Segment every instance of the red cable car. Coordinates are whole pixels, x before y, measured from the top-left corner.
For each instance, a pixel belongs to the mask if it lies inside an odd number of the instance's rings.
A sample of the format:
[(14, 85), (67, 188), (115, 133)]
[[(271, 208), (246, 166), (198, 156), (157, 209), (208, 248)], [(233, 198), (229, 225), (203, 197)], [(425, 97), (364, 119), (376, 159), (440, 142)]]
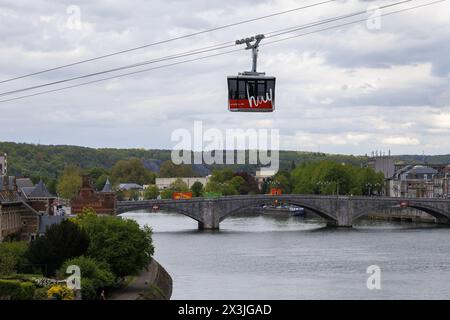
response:
[(255, 112), (273, 112), (275, 105), (275, 85), (276, 77), (269, 77), (258, 75), (256, 76), (243, 74), (238, 76), (228, 76), (228, 88), (229, 110), (232, 111)]
[(275, 84), (276, 78), (271, 76), (265, 76), (265, 73), (260, 73), (256, 71), (257, 67), (257, 59), (259, 43), (264, 37), (264, 35), (257, 35), (257, 36), (236, 41), (236, 44), (245, 44), (247, 45), (246, 49), (252, 49), (252, 54), (253, 60), (252, 71), (248, 71), (241, 73), (237, 76), (228, 76), (228, 109), (231, 111), (246, 112), (272, 112), (275, 107)]

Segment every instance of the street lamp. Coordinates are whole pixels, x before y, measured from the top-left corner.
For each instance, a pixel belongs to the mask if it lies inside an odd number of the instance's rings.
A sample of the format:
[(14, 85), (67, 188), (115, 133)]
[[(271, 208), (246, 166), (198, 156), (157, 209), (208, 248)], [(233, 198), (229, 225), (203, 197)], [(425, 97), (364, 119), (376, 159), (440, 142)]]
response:
[[(317, 185), (319, 185), (321, 189), (322, 186), (328, 186), (332, 184), (336, 184), (336, 195), (339, 196), (339, 185), (338, 181), (319, 181), (318, 180)], [(334, 195), (334, 190), (333, 193)]]

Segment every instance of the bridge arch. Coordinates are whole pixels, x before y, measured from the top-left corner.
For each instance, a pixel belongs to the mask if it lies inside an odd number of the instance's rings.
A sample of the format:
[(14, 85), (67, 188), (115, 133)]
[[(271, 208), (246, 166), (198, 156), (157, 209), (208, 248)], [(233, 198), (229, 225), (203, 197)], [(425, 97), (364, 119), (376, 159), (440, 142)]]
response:
[[(446, 213), (439, 210), (435, 208), (424, 204), (412, 203), (406, 203), (402, 208), (410, 208), (418, 210), (426, 213), (431, 216), (440, 220), (449, 220), (450, 218)], [(353, 219), (354, 221), (365, 216), (378, 211), (393, 209), (401, 209), (398, 205), (390, 204), (380, 204), (374, 205), (370, 207), (360, 211), (353, 215)]]
[[(188, 217), (200, 223), (203, 223), (199, 216), (197, 216), (191, 212), (187, 211), (189, 210), (184, 210), (176, 206), (168, 204), (159, 204), (159, 210), (169, 211), (172, 212), (180, 214)], [(154, 210), (150, 207), (144, 207), (138, 204), (134, 206), (133, 205), (122, 208), (118, 210), (118, 214), (122, 214), (127, 212), (141, 210)]]
[[(337, 221), (336, 217), (322, 209), (315, 206), (306, 202), (301, 200), (289, 199), (283, 198), (283, 201), (291, 205), (295, 205), (309, 210), (313, 212), (328, 222), (332, 222), (333, 223)], [(220, 216), (219, 221), (221, 222), (229, 217), (242, 210), (248, 208), (255, 206), (260, 206), (269, 204), (273, 204), (274, 198), (273, 197), (266, 199), (259, 199), (255, 201), (249, 202), (245, 202), (238, 206), (238, 207), (226, 212)]]

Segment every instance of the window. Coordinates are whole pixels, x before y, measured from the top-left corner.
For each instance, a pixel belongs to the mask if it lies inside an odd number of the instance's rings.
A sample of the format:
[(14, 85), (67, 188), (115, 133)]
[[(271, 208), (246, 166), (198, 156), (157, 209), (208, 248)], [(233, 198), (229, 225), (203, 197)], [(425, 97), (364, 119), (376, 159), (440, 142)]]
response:
[(245, 99), (247, 98), (246, 85), (246, 81), (242, 79), (241, 78), (238, 82), (238, 98), (241, 99)]
[(266, 99), (266, 88), (265, 81), (258, 81), (257, 94), (260, 97), (264, 97), (262, 98)]
[(256, 99), (257, 93), (256, 82), (252, 80), (250, 80), (248, 81), (247, 82), (248, 96), (251, 97), (255, 97)]
[(237, 79), (233, 78), (234, 79), (228, 79), (229, 99), (237, 99)]

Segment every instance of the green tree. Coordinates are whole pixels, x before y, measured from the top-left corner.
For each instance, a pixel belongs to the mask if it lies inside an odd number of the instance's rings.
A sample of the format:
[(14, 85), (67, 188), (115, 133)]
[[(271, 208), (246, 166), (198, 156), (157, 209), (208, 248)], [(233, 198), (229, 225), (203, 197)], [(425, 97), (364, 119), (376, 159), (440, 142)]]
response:
[(211, 192), (220, 193), (223, 195), (236, 195), (239, 193), (238, 192), (233, 184), (228, 181), (229, 182), (215, 182), (210, 180), (205, 187), (205, 191), (207, 192)]
[(156, 199), (160, 193), (159, 190), (159, 188), (155, 185), (151, 185), (145, 189), (144, 192), (144, 198), (145, 200)]
[(200, 197), (203, 193), (203, 191), (204, 187), (202, 183), (198, 181), (195, 181), (191, 187), (191, 190), (193, 194), (194, 197)]
[(97, 298), (100, 289), (103, 289), (113, 287), (115, 283), (115, 279), (114, 275), (111, 271), (109, 266), (106, 262), (102, 262), (90, 257), (84, 256), (79, 256), (65, 261), (58, 272), (60, 278), (66, 278), (67, 276), (66, 271), (69, 266), (74, 265), (79, 266), (81, 273), (81, 287), (83, 300), (93, 300)]
[(156, 175), (151, 171), (145, 168), (141, 159), (135, 158), (131, 158), (127, 160), (121, 160), (117, 162), (114, 166), (111, 171), (111, 177), (114, 183), (136, 183), (141, 185), (148, 184), (154, 184)]
[(19, 272), (20, 268), (26, 263), (25, 254), (28, 248), (28, 244), (25, 242), (19, 242), (13, 241), (15, 242), (6, 242), (0, 243), (0, 275), (10, 275)]
[(25, 255), (29, 262), (36, 267), (41, 269), (46, 276), (50, 276), (54, 275), (57, 269), (61, 267), (62, 263), (68, 259), (82, 255), (86, 252), (89, 246), (89, 238), (86, 232), (73, 222), (66, 220), (59, 224), (55, 224), (49, 227), (44, 235), (31, 242)]
[(94, 185), (97, 190), (102, 190), (103, 187), (110, 173), (107, 169), (100, 167), (93, 167), (88, 170), (88, 174), (92, 180)]
[(230, 179), (228, 183), (240, 194), (248, 194), (249, 190), (245, 180), (240, 176), (235, 176), (231, 179)]
[(162, 199), (171, 199), (173, 194), (173, 190), (169, 188), (168, 188), (161, 190), (160, 194)]
[(177, 192), (185, 192), (189, 191), (189, 188), (187, 184), (180, 178), (179, 178), (175, 180), (175, 181), (171, 183), (169, 187), (172, 191)]
[(123, 201), (125, 197), (125, 195), (123, 191), (122, 190), (118, 190), (116, 193), (116, 197), (117, 201)]
[(255, 177), (250, 174), (246, 172), (239, 172), (235, 173), (235, 176), (239, 176), (243, 178), (246, 182), (240, 186), (239, 190), (238, 190), (240, 194), (255, 194), (260, 193), (259, 187)]
[(232, 169), (228, 168), (225, 168), (221, 170), (217, 169), (213, 170), (210, 180), (211, 181), (218, 183), (223, 183), (228, 181), (232, 179), (235, 175), (234, 171)]
[(108, 263), (113, 273), (118, 277), (122, 278), (127, 275), (136, 274), (146, 267), (150, 261), (154, 251), (151, 234), (151, 229), (145, 226), (142, 230), (135, 221), (131, 220), (108, 216), (89, 216), (81, 220), (81, 228), (89, 234), (90, 241), (87, 255), (101, 261)]
[(289, 179), (286, 175), (282, 174), (278, 174), (273, 178), (272, 185), (272, 186), (278, 188), (282, 189), (282, 192), (286, 194), (290, 193), (291, 192), (291, 188)]
[(371, 168), (362, 168), (347, 164), (327, 160), (313, 163), (303, 164), (297, 167), (291, 174), (291, 179), (294, 193), (300, 193), (309, 194), (314, 193), (319, 194), (334, 194), (338, 193), (343, 195), (347, 194), (360, 195), (369, 193), (369, 189), (375, 192), (381, 192), (383, 184), (384, 178), (381, 173), (377, 173)]
[(160, 168), (159, 176), (162, 177), (166, 178), (171, 177), (194, 177), (195, 175), (191, 165), (183, 164), (178, 165), (174, 164), (171, 160), (166, 160), (168, 161), (163, 162)]
[(139, 191), (134, 189), (128, 191), (130, 199), (131, 200), (137, 201), (139, 198)]
[(81, 178), (82, 173), (81, 169), (73, 166), (69, 166), (64, 169), (64, 171), (57, 184), (57, 192), (59, 196), (66, 199), (70, 199), (77, 195), (78, 192), (81, 187), (82, 183), (82, 176)]

